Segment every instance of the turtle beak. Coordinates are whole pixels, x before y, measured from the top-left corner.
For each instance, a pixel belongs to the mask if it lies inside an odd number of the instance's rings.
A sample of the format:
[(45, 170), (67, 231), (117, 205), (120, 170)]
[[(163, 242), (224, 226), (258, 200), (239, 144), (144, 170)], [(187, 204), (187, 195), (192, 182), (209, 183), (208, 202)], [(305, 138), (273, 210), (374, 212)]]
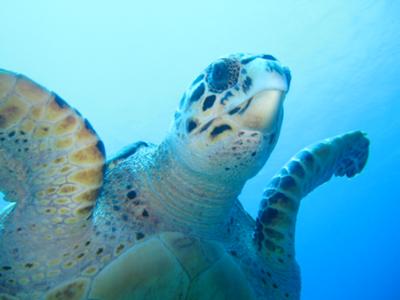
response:
[(265, 90), (258, 93), (248, 100), (244, 105), (241, 112), (242, 121), (242, 125), (246, 128), (261, 131), (269, 131), (274, 128), (281, 109), (282, 109), (284, 100), (286, 93), (280, 90), (274, 90)]

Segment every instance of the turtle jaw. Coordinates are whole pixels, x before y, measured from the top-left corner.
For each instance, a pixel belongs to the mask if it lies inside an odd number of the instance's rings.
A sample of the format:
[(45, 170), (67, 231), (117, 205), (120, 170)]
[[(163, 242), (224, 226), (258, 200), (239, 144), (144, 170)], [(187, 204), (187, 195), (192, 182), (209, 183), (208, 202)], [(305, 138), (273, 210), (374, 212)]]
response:
[(268, 133), (275, 130), (278, 117), (283, 108), (283, 104), (286, 94), (285, 90), (273, 89), (267, 89), (259, 92), (254, 95), (233, 108), (228, 108), (227, 113), (231, 117), (238, 128), (251, 131), (257, 131), (263, 133)]

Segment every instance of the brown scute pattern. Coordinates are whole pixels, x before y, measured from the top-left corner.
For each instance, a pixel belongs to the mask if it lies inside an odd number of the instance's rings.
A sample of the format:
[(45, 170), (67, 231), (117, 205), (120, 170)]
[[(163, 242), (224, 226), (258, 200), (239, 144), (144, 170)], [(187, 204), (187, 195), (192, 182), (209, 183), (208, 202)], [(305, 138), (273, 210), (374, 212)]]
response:
[(74, 281), (63, 285), (52, 290), (46, 295), (45, 300), (84, 300), (87, 289), (89, 283), (87, 279), (78, 279)]
[[(104, 175), (105, 155), (104, 146), (88, 121), (66, 103), (62, 98), (23, 76), (6, 71), (0, 69), (0, 190), (5, 191), (6, 198), (19, 202), (18, 208), (22, 211), (26, 201), (34, 204), (38, 214), (43, 213), (50, 216), (55, 224), (70, 224), (85, 220), (90, 215), (102, 184)], [(29, 182), (29, 186), (23, 185)]]

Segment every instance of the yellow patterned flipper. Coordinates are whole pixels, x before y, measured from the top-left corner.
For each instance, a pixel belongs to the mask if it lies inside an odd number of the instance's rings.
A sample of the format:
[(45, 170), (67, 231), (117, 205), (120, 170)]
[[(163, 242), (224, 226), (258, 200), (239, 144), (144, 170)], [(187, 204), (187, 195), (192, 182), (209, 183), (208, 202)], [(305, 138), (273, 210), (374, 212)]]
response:
[(0, 189), (5, 195), (6, 200), (17, 203), (12, 218), (18, 218), (18, 222), (40, 225), (60, 225), (56, 228), (68, 228), (71, 224), (84, 223), (91, 213), (103, 182), (103, 170), (105, 163), (105, 154), (103, 144), (89, 123), (80, 114), (57, 95), (47, 90), (24, 76), (0, 69)]

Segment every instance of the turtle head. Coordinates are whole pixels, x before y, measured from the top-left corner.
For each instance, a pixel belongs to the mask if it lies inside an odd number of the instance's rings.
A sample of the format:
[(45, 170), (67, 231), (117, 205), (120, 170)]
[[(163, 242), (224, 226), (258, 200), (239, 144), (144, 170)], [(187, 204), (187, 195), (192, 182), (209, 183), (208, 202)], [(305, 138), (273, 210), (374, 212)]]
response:
[(283, 66), (271, 55), (256, 55), (237, 54), (221, 58), (210, 64), (194, 81), (184, 94), (176, 114), (171, 136), (179, 158), (195, 171), (210, 175), (215, 175), (221, 178), (245, 180), (255, 175), (265, 163), (274, 147), (278, 138), (283, 116), (283, 102), (290, 85), (290, 74), (289, 69)]

